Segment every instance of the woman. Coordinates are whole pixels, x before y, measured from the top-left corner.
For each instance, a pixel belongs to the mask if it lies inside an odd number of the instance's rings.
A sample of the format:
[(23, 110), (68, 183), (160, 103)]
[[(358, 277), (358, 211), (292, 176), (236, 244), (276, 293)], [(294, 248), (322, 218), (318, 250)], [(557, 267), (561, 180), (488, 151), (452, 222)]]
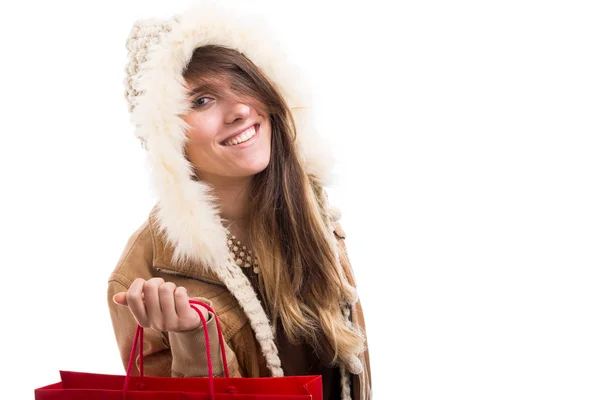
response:
[[(241, 16), (211, 3), (165, 21), (139, 20), (132, 29), (127, 44), (130, 60), (126, 70), (127, 97), (138, 137), (146, 149), (158, 200), (147, 221), (133, 234), (109, 280), (108, 301), (115, 334), (124, 366), (128, 360), (136, 324), (145, 328), (144, 375), (167, 376), (206, 376), (205, 341), (199, 316), (189, 307), (188, 299), (199, 299), (212, 305), (224, 330), (228, 363), (231, 376), (323, 375), (324, 399), (371, 399), (370, 376), (364, 321), (344, 243), (345, 235), (339, 223), (339, 213), (329, 206), (323, 187), (329, 177), (331, 158), (312, 130), (309, 98), (298, 75), (256, 16)], [(216, 375), (221, 374), (216, 326), (212, 314), (205, 310)]]

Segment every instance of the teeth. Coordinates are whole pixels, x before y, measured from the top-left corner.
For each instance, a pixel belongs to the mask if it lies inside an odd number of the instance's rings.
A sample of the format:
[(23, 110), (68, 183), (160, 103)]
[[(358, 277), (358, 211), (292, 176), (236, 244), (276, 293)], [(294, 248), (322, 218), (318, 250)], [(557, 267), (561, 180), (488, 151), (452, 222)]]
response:
[(231, 139), (224, 143), (226, 147), (227, 146), (230, 146), (242, 143), (248, 140), (253, 137), (256, 133), (255, 127), (253, 126), (249, 128), (246, 131), (232, 139)]

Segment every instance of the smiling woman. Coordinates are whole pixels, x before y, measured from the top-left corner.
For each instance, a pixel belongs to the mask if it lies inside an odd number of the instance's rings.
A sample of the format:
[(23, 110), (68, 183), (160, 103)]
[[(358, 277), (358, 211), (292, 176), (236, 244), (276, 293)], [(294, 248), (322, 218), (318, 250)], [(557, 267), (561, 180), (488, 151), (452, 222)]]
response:
[(182, 118), (188, 124), (186, 154), (190, 162), (194, 165), (197, 176), (201, 174), (202, 180), (219, 187), (221, 177), (228, 179), (237, 177), (246, 179), (264, 170), (269, 163), (271, 148), (271, 128), (269, 115), (277, 115), (280, 111), (266, 104), (283, 104), (282, 100), (270, 83), (262, 75), (252, 63), (236, 51), (219, 46), (208, 45), (196, 49), (183, 75), (187, 86), (194, 87), (190, 92), (194, 109)]
[[(345, 235), (339, 223), (339, 212), (329, 205), (325, 189), (330, 173), (330, 158), (314, 131), (306, 87), (270, 35), (254, 17), (248, 19), (210, 3), (167, 21), (147, 20), (136, 23), (129, 36), (130, 62), (126, 86), (136, 132), (147, 150), (158, 200), (147, 221), (134, 233), (109, 280), (108, 295), (110, 312), (123, 363), (127, 364), (136, 324), (151, 328), (146, 340), (150, 343), (144, 353), (146, 375), (165, 376), (207, 376), (205, 353), (204, 333), (199, 317), (186, 306), (191, 297), (211, 303), (224, 329), (230, 370), (237, 376), (250, 377), (293, 375), (322, 375), (324, 399), (365, 400), (371, 398), (370, 370), (364, 319), (344, 241)], [(211, 343), (218, 343), (214, 315), (205, 311)]]

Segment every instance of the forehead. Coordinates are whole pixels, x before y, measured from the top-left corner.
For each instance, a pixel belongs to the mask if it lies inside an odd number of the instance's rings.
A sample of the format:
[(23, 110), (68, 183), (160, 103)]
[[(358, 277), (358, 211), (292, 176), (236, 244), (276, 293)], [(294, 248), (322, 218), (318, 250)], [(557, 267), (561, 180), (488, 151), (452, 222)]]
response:
[(188, 90), (188, 95), (192, 96), (201, 92), (216, 92), (220, 93), (227, 92), (232, 92), (232, 79), (224, 74), (218, 74), (214, 73), (212, 74), (206, 73), (204, 74), (186, 78), (186, 83), (185, 85)]
[(189, 98), (193, 99), (205, 95), (210, 95), (242, 102), (246, 104), (250, 104), (257, 108), (267, 113), (267, 103), (256, 88), (240, 79), (233, 74), (221, 71), (204, 71), (200, 73), (191, 74), (185, 77), (185, 85)]

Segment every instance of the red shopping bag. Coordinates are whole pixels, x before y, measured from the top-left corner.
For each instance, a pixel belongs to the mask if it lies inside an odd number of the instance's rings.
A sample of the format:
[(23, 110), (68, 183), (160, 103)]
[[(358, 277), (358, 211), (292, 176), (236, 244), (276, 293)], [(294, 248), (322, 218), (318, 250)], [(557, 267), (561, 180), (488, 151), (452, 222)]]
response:
[[(216, 318), (216, 312), (205, 303), (195, 300), (190, 300), (191, 306), (200, 316), (204, 329), (205, 339), (207, 343), (208, 378), (187, 378), (149, 377), (143, 376), (143, 328), (138, 325), (133, 343), (126, 376), (87, 373), (67, 371), (60, 371), (61, 382), (35, 389), (35, 400), (152, 400), (297, 400), (322, 400), (322, 383), (321, 376), (299, 376), (256, 378), (230, 378), (228, 370), (223, 336), (218, 319), (216, 320), (222, 358), (226, 378), (213, 378), (208, 331), (203, 313), (194, 304), (200, 305), (211, 311)], [(138, 342), (140, 358), (140, 376), (130, 376)]]

